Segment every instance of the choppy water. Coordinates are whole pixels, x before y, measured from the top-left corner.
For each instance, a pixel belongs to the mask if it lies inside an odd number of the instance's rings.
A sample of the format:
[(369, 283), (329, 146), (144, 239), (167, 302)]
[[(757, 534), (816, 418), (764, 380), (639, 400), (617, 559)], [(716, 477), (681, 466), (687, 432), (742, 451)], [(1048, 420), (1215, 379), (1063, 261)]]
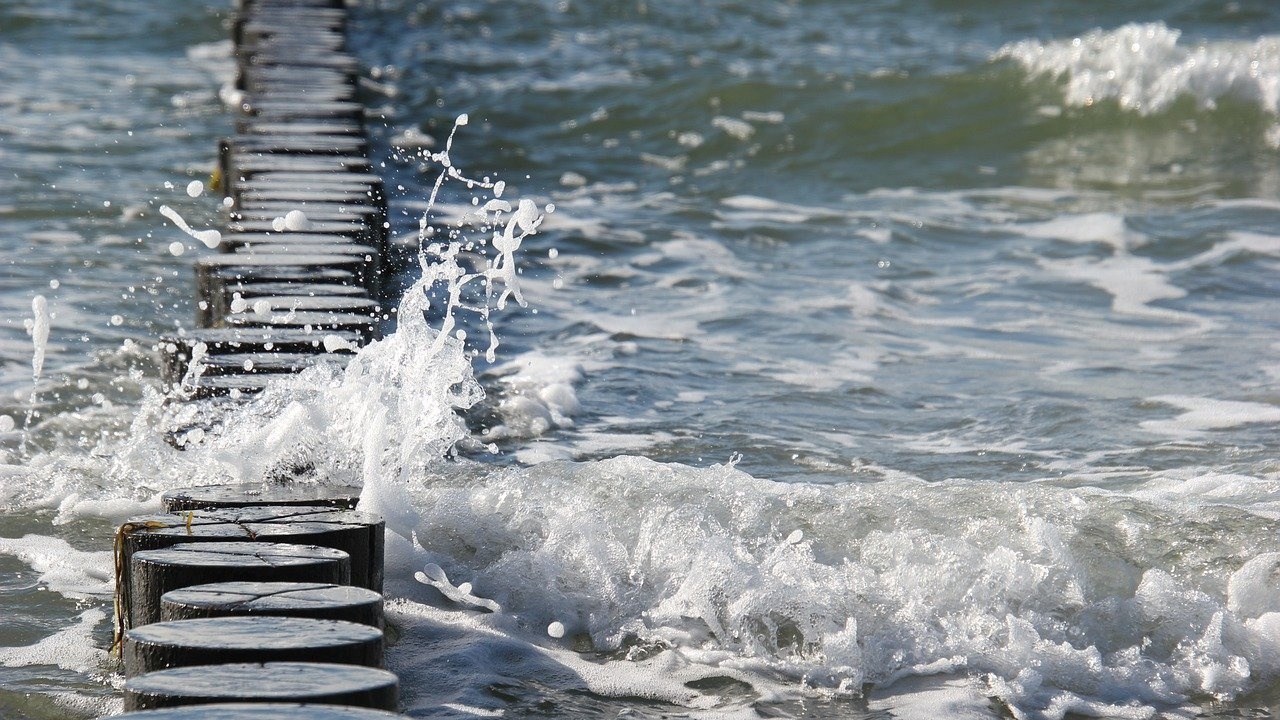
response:
[[(389, 515), (394, 618), (405, 633), (390, 653), (410, 715), (992, 718), (1254, 716), (1280, 703), (1280, 473), (1274, 436), (1280, 417), (1280, 229), (1280, 9), (1269, 2), (862, 2), (372, 2), (358, 8), (353, 48), (372, 68), (367, 100), (387, 115), (377, 133), (396, 198), (397, 232), (412, 239), (438, 169), (414, 154), (420, 133), (441, 139), (464, 112), (452, 157), (471, 174), (507, 182), (506, 197), (556, 206), (520, 256), (527, 308), (494, 313), (502, 343), (492, 365), (414, 324), (363, 355), (346, 377), (305, 377), (239, 414), (197, 407), (227, 430), (182, 453), (163, 443), (150, 340), (191, 317), (188, 262), (201, 249), (157, 215), (163, 202), (201, 228), (217, 219), (213, 200), (183, 192), (211, 166), (215, 138), (230, 128), (216, 91), (229, 74), (222, 3), (141, 6), (104, 0), (17, 1), (0, 6), (0, 244), (9, 263), (0, 292), (0, 412), (15, 422), (0, 440), (0, 715), (44, 718), (109, 712), (119, 680), (107, 658), (110, 528), (169, 487), (259, 474), (304, 456), (325, 480), (365, 482), (367, 506)], [(32, 401), (32, 341), (23, 326), (39, 293), (53, 314), (49, 348)], [(470, 212), (470, 194), (454, 182), (434, 219), (442, 224)], [(487, 395), (460, 419), (451, 408), (471, 404), (470, 367)], [(472, 354), (485, 348), (483, 327), (463, 316)]]

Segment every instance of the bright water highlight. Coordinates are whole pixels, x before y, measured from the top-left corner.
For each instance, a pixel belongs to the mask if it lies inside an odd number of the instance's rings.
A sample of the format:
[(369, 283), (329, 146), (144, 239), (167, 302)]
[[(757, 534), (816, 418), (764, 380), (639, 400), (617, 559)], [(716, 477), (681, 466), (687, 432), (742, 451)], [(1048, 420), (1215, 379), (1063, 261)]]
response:
[[(516, 256), (525, 301), (490, 314), (501, 340), (490, 365), (484, 315), (465, 311), (439, 336), (441, 284), (424, 284), (399, 333), (364, 351), (346, 373), (323, 369), (283, 383), (246, 409), (189, 408), (212, 428), (178, 452), (163, 437), (176, 418), (160, 407), (150, 345), (161, 330), (190, 323), (189, 259), (205, 249), (163, 219), (165, 204), (197, 230), (216, 225), (216, 200), (186, 190), (208, 174), (215, 138), (229, 123), (217, 92), (228, 71), (222, 6), (170, 8), (16, 2), (0, 10), (0, 206), (11, 270), (0, 293), (4, 313), (0, 554), (0, 713), (22, 717), (94, 716), (112, 708), (119, 679), (109, 661), (109, 532), (171, 487), (287, 473), (315, 482), (363, 482), (365, 507), (388, 515), (391, 616), (403, 632), (388, 654), (412, 716), (968, 717), (1188, 717), (1274, 709), (1280, 677), (1279, 478), (1276, 459), (1280, 190), (1276, 148), (1280, 14), (1268, 3), (1130, 3), (1119, 9), (1064, 3), (633, 3), (376, 3), (359, 9), (353, 46), (371, 68), (367, 101), (387, 117), (379, 129), (398, 233), (413, 245), (440, 167), (429, 159), (465, 112), (451, 155), (471, 175), (506, 184), (501, 200), (554, 206)], [(496, 191), (448, 182), (431, 214), (440, 239), (489, 236), (476, 217)], [(26, 333), (34, 295), (47, 298), (48, 344)], [(46, 354), (33, 398), (31, 365), (38, 344)]]

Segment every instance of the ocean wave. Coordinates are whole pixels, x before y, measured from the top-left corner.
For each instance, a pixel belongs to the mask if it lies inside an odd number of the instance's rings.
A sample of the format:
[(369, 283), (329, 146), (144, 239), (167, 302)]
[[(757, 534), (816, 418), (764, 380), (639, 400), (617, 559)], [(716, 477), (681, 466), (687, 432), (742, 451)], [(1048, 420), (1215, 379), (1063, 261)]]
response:
[(1163, 112), (1182, 98), (1189, 98), (1205, 111), (1215, 109), (1221, 101), (1230, 100), (1251, 104), (1272, 115), (1280, 115), (1280, 36), (1266, 35), (1251, 41), (1240, 40), (1184, 42), (1181, 31), (1159, 22), (1142, 24), (1132, 23), (1110, 30), (1096, 29), (1072, 39), (1044, 41), (1030, 38), (1003, 46), (992, 59), (1009, 59), (1021, 65), (1032, 79), (1046, 77), (1062, 82), (1067, 106), (1088, 107), (1112, 101), (1125, 110), (1147, 115)]

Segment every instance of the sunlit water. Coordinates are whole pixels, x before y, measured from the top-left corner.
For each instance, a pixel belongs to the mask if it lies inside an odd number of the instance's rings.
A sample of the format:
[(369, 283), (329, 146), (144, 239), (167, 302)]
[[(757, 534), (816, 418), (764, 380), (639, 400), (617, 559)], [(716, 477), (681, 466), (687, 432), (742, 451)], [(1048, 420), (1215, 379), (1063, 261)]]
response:
[[(8, 267), (0, 293), (0, 438), (0, 716), (45, 718), (116, 711), (119, 674), (108, 658), (111, 527), (168, 488), (310, 466), (308, 480), (364, 483), (364, 506), (388, 515), (390, 616), (402, 633), (388, 655), (414, 716), (996, 718), (1251, 716), (1280, 698), (1280, 474), (1274, 438), (1280, 419), (1280, 280), (1280, 10), (1268, 2), (1042, 2), (370, 3), (357, 9), (352, 48), (371, 69), (364, 100), (386, 118), (373, 128), (393, 199), (394, 231), (413, 247), (440, 165), (429, 160), (463, 112), (451, 157), (472, 177), (505, 182), (504, 200), (554, 207), (518, 253), (524, 299), (492, 314), (500, 341), (493, 364), (482, 316), (463, 310), (445, 340), (416, 319), (360, 355), (347, 372), (301, 376), (241, 411), (192, 405), (176, 420), (159, 406), (152, 344), (159, 333), (191, 322), (190, 258), (207, 250), (159, 215), (166, 204), (198, 230), (217, 225), (216, 200), (185, 192), (211, 168), (216, 138), (230, 127), (217, 90), (230, 74), (224, 5), (29, 0), (0, 7), (0, 237)], [(431, 215), (435, 240), (487, 238), (474, 219), (496, 190), (449, 181)], [(32, 299), (45, 296), (52, 327), (33, 397)], [(192, 418), (221, 428), (183, 452), (165, 442), (165, 424)], [(439, 282), (410, 301), (439, 329)]]

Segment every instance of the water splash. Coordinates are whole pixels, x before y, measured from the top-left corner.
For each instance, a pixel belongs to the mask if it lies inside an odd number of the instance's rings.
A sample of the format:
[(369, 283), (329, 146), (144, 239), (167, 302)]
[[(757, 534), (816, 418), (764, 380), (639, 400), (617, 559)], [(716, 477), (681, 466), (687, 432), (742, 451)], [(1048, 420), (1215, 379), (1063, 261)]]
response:
[[(457, 168), (450, 155), (457, 131), (469, 122), (468, 114), (458, 115), (442, 150), (434, 153), (421, 149), (421, 155), (440, 165), (441, 169), (434, 183), (424, 211), (419, 219), (418, 258), (424, 280), (430, 285), (440, 283), (448, 287), (445, 314), (440, 334), (445, 336), (455, 332), (457, 310), (470, 310), (478, 313), (489, 335), (489, 344), (485, 352), (486, 361), (495, 363), (498, 340), (491, 317), (491, 308), (504, 309), (509, 298), (522, 307), (527, 306), (518, 284), (515, 255), (524, 240), (536, 232), (544, 217), (532, 201), (525, 198), (519, 200), (514, 213), (510, 202), (502, 199), (505, 182), (470, 178)], [(481, 231), (493, 231), (489, 238), (471, 239), (459, 230), (450, 231), (447, 243), (435, 241), (436, 229), (430, 222), (441, 189), (447, 179), (465, 183), (467, 187), (492, 190), (492, 198), (479, 209), (473, 225)], [(469, 273), (458, 263), (459, 253), (487, 246), (496, 251), (483, 269)], [(480, 302), (464, 301), (464, 295), (472, 283), (480, 283), (484, 290)], [(554, 212), (554, 206), (546, 205), (546, 212)]]
[(159, 206), (159, 212), (171, 221), (182, 231), (211, 249), (216, 249), (222, 241), (221, 233), (216, 230), (195, 230), (174, 210), (166, 205)]
[(24, 430), (19, 447), (19, 453), (25, 454), (36, 409), (37, 394), (43, 371), (50, 329), (50, 317), (47, 300), (44, 296), (38, 294), (32, 298), (32, 317), (24, 322), (24, 326), (31, 336), (33, 344), (32, 367), (32, 389), (28, 399), (28, 405), (23, 423)]

